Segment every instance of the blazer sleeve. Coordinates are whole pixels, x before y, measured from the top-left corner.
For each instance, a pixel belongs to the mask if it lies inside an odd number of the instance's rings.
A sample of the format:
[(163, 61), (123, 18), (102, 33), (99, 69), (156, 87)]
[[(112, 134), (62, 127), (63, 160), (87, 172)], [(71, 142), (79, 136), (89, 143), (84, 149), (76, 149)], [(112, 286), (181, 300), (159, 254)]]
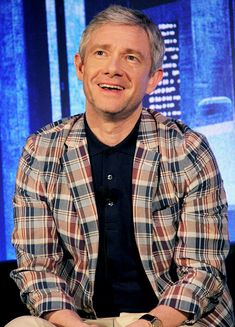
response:
[[(40, 155), (36, 153), (35, 144), (35, 137), (30, 137), (24, 149), (21, 157), (19, 163), (16, 181), (15, 193), (13, 198), (14, 216), (14, 227), (12, 235), (12, 242), (16, 250), (18, 268), (11, 272), (11, 276), (16, 283), (20, 290), (21, 298), (26, 304), (32, 315), (40, 315), (47, 311), (62, 309), (69, 309), (74, 310), (74, 300), (69, 294), (65, 281), (59, 276), (58, 271), (63, 256), (63, 252), (58, 239), (56, 228), (51, 209), (48, 204), (48, 188), (53, 187), (51, 179), (46, 183), (46, 177), (39, 159)], [(54, 166), (57, 166), (55, 161)]]
[(204, 314), (212, 310), (219, 301), (225, 285), (225, 267), (224, 262), (229, 249), (227, 221), (227, 202), (222, 179), (214, 156), (205, 138), (195, 133), (189, 133), (184, 144), (185, 159), (177, 167), (183, 168), (185, 191), (179, 222), (177, 234), (177, 241), (174, 253), (174, 260), (177, 266), (178, 281), (166, 289), (162, 295), (159, 304), (167, 305), (189, 314), (189, 320), (185, 323), (194, 323)]

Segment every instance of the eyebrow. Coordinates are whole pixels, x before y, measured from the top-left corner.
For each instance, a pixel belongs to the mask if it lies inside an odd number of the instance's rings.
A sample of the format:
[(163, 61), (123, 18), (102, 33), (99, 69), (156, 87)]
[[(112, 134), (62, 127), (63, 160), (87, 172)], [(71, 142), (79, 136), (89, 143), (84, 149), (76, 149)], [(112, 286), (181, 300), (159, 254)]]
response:
[(90, 48), (90, 51), (93, 51), (98, 48), (107, 50), (110, 49), (111, 45), (107, 44), (97, 44), (99, 43), (95, 44)]
[[(129, 54), (134, 54), (138, 55), (141, 59), (144, 59), (144, 57), (143, 53), (137, 50), (131, 48), (127, 48), (122, 51), (122, 52), (126, 54), (128, 53)], [(99, 49), (99, 48), (101, 49), (108, 50), (113, 46), (110, 44), (96, 44), (91, 47), (90, 51), (94, 51), (95, 49)]]

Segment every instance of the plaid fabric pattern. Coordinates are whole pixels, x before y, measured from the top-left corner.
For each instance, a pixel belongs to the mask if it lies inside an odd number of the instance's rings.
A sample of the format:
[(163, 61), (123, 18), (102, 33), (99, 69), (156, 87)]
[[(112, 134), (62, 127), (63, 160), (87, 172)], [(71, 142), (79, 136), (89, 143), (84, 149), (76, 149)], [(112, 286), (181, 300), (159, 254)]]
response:
[[(227, 224), (227, 204), (222, 180), (214, 157), (204, 137), (177, 121), (170, 120), (155, 111), (143, 109), (133, 166), (132, 186), (133, 219), (136, 241), (144, 269), (160, 303), (190, 313), (189, 323), (197, 322), (200, 326), (233, 326), (232, 302), (226, 284), (226, 275), (224, 263), (229, 247)], [(20, 159), (13, 202), (15, 225), (12, 236), (12, 241), (17, 253), (18, 268), (10, 273), (21, 291), (21, 296), (33, 315), (40, 315), (46, 311), (61, 309), (83, 310), (93, 314), (92, 299), (99, 243), (97, 212), (92, 181), (92, 177), (82, 114), (47, 126), (28, 138)], [(177, 268), (177, 280), (173, 281), (169, 272), (173, 262)]]

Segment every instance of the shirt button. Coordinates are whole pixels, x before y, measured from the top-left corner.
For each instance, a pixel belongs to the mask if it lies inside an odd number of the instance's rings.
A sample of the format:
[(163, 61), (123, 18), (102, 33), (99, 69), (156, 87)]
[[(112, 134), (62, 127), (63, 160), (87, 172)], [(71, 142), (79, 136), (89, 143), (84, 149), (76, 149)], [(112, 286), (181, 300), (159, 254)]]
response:
[(112, 206), (114, 205), (114, 202), (112, 201), (108, 201), (107, 205), (111, 207)]
[(113, 179), (113, 175), (112, 174), (108, 174), (107, 177), (108, 180), (112, 180)]

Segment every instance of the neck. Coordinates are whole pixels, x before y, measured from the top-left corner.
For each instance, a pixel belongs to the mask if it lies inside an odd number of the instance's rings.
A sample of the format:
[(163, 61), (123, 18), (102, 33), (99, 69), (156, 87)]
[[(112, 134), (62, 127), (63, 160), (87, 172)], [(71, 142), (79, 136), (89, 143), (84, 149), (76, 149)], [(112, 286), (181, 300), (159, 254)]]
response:
[(114, 146), (118, 144), (128, 136), (134, 127), (140, 117), (141, 111), (136, 111), (133, 115), (122, 120), (117, 121), (108, 119), (106, 120), (102, 118), (93, 116), (86, 112), (86, 119), (90, 129), (99, 140), (101, 142), (109, 146)]

